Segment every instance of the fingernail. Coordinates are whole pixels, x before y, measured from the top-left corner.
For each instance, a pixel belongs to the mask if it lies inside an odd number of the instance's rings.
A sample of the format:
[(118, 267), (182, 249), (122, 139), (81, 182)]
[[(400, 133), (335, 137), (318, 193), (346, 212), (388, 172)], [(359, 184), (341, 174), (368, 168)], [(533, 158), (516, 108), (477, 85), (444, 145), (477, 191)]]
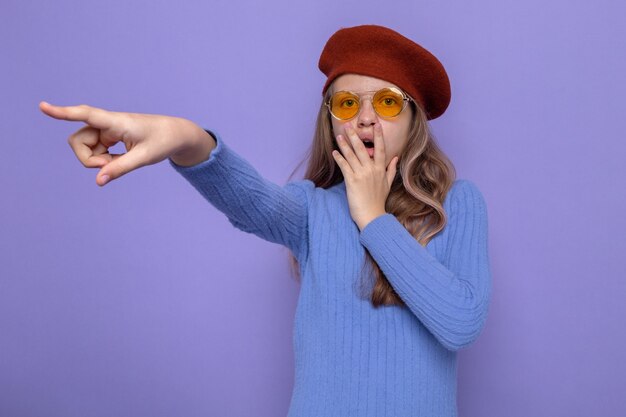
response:
[(109, 181), (110, 177), (109, 175), (104, 175), (101, 177), (103, 181), (103, 185), (107, 183)]

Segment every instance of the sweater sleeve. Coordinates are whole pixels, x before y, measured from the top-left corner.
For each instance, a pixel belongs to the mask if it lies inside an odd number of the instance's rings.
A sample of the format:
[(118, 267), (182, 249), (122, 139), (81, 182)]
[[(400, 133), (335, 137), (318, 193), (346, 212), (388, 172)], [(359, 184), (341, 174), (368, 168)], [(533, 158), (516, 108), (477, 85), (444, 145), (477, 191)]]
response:
[(487, 210), (483, 196), (475, 185), (467, 180), (458, 180), (458, 184), (448, 193), (449, 219), (442, 232), (447, 235), (443, 240), (445, 247), (445, 265), (441, 263), (423, 247), (393, 215), (388, 213), (375, 218), (361, 231), (360, 240), (378, 264), (394, 289), (407, 306), (445, 348), (456, 351), (469, 345), (477, 338), (485, 323), (491, 296), (491, 275), (488, 256), (487, 227)]
[(265, 179), (244, 159), (227, 146), (221, 137), (207, 130), (217, 142), (217, 147), (213, 149), (208, 159), (198, 164), (188, 167), (183, 167), (168, 159), (172, 167), (178, 172), (208, 201), (219, 210), (225, 214), (232, 225), (245, 232), (254, 234), (262, 239), (288, 247), (300, 262), (308, 250), (307, 230), (308, 226), (308, 195), (314, 188), (313, 182), (309, 180), (292, 181), (281, 187)]

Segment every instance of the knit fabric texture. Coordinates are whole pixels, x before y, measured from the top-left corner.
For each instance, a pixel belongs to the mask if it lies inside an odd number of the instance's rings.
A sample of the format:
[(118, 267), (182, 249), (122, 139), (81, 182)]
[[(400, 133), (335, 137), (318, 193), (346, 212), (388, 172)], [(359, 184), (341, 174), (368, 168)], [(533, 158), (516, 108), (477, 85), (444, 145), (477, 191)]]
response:
[[(323, 190), (308, 180), (293, 181), (280, 186), (263, 178), (248, 162), (230, 148), (221, 137), (211, 132), (218, 142), (207, 161), (188, 167), (177, 166), (170, 158), (169, 163), (238, 229), (289, 248), (299, 262), (301, 281), (294, 322), (293, 344), (295, 363), (294, 386), (287, 417), (457, 417), (457, 351), (472, 344), (480, 334), (486, 321), (491, 295), (491, 275), (488, 257), (486, 203), (476, 185), (468, 180), (456, 180), (443, 203), (448, 217), (447, 225), (424, 248), (393, 215), (388, 213), (375, 218), (361, 232), (350, 216), (345, 181)], [(373, 307), (368, 297), (374, 281), (372, 268), (364, 261), (367, 249), (406, 306)]]

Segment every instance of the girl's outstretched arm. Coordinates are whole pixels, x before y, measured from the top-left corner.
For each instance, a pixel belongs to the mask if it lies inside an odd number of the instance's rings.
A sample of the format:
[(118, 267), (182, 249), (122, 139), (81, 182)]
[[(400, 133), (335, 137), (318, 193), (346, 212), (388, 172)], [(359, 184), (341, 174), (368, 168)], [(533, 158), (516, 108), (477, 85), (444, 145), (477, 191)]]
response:
[[(287, 245), (300, 260), (301, 253), (306, 253), (307, 207), (306, 191), (314, 188), (311, 181), (302, 181), (281, 187), (262, 178), (248, 163), (225, 146), (221, 140), (217, 142), (211, 134), (189, 120), (170, 116), (110, 111), (88, 105), (68, 106), (63, 107), (41, 102), (38, 107), (44, 114), (59, 120), (84, 122), (86, 124), (68, 137), (68, 142), (81, 163), (88, 168), (99, 168), (95, 181), (100, 187), (140, 167), (157, 163), (166, 159), (198, 189), (206, 198), (227, 215), (232, 224), (240, 229), (257, 235), (267, 240)], [(123, 142), (127, 152), (122, 154), (111, 154), (107, 150), (119, 142)]]
[(440, 240), (431, 244), (444, 245), (445, 261), (441, 263), (422, 246), (392, 214), (385, 214), (374, 219), (361, 231), (360, 240), (378, 264), (396, 292), (415, 315), (448, 350), (458, 350), (469, 345), (478, 337), (486, 320), (491, 293), (491, 276), (488, 255), (487, 232), (487, 209), (482, 195), (476, 186), (468, 180), (457, 180), (443, 204), (449, 217)]

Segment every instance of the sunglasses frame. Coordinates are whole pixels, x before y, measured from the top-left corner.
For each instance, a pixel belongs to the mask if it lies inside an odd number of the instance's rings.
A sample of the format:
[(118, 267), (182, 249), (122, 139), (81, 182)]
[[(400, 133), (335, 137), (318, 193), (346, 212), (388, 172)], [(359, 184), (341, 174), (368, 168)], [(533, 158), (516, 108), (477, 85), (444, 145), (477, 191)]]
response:
[[(375, 91), (368, 91), (363, 93), (375, 93), (369, 95), (369, 99), (376, 114), (383, 119), (393, 119), (401, 114), (407, 106), (408, 102), (413, 101), (413, 99), (400, 89), (395, 87), (385, 87)], [(350, 120), (358, 116), (362, 109), (361, 103), (362, 101), (361, 95), (349, 90), (341, 90), (332, 94), (324, 103), (328, 109), (331, 116), (337, 120), (344, 121)], [(402, 96), (403, 104), (401, 109), (395, 116), (384, 116), (380, 114), (373, 105), (374, 98), (380, 91), (389, 90)], [(357, 97), (359, 107), (357, 113), (353, 116), (349, 118), (340, 118), (333, 113), (331, 107), (332, 98), (339, 93), (348, 93), (356, 97)]]

